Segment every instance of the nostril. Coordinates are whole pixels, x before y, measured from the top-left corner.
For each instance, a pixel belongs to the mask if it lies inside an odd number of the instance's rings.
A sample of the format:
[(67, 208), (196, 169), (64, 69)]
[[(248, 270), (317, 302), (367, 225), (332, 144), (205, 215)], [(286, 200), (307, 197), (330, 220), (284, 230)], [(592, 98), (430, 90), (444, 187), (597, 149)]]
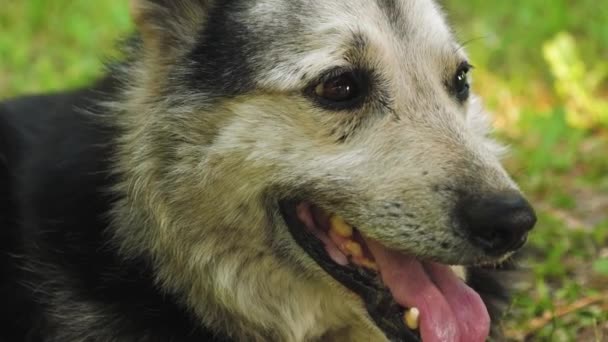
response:
[(492, 230), (490, 234), (482, 234), (473, 237), (473, 242), (490, 254), (502, 254), (508, 251), (514, 251), (522, 247), (527, 242), (527, 232), (521, 235), (508, 230)]
[(504, 234), (498, 232), (493, 230), (488, 230), (488, 231), (475, 234), (471, 238), (481, 247), (488, 250), (495, 249), (498, 241), (504, 240)]
[(527, 239), (527, 233), (525, 236), (521, 236), (507, 229), (490, 229), (485, 232), (472, 237), (477, 245), (488, 251), (500, 254), (507, 250), (516, 249), (521, 248)]

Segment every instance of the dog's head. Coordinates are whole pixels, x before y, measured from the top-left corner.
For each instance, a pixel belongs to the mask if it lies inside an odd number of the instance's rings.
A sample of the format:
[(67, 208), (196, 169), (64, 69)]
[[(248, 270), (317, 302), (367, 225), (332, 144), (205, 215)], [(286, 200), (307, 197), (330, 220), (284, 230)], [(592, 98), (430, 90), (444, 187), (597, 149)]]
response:
[[(487, 137), (488, 125), (481, 106), (470, 92), (469, 75), (472, 68), (461, 46), (456, 43), (436, 4), (430, 0), (371, 0), (305, 1), (270, 0), (133, 0), (132, 7), (141, 37), (142, 62), (134, 62), (127, 119), (121, 119), (124, 130), (121, 171), (127, 175), (126, 188), (132, 201), (143, 199), (160, 229), (129, 238), (155, 255), (166, 283), (189, 283), (188, 301), (195, 301), (192, 287), (221, 294), (229, 275), (216, 275), (218, 281), (176, 276), (180, 272), (197, 272), (197, 266), (213, 273), (233, 254), (248, 259), (244, 250), (258, 251), (277, 273), (286, 289), (316, 283), (333, 297), (344, 295), (344, 300), (331, 302), (340, 310), (364, 314), (391, 339), (402, 340), (419, 335), (402, 323), (403, 311), (415, 307), (420, 313), (420, 334), (424, 340), (484, 340), (489, 330), (488, 312), (477, 294), (460, 280), (447, 265), (474, 266), (499, 263), (522, 246), (535, 222), (534, 212), (498, 161), (500, 147)], [(239, 280), (262, 292), (273, 279), (249, 278)], [(217, 307), (243, 305), (238, 299), (223, 298)], [(296, 311), (302, 307), (283, 298), (276, 300)], [(271, 323), (258, 324), (270, 330)]]

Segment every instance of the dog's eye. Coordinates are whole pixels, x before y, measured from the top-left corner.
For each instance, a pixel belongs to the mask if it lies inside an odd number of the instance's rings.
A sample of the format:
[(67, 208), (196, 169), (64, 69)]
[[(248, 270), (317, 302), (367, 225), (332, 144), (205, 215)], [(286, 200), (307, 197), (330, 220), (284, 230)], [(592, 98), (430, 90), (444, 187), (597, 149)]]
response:
[(325, 99), (338, 102), (351, 100), (352, 98), (357, 96), (358, 91), (356, 82), (350, 73), (346, 73), (319, 84), (315, 89), (315, 93), (316, 95)]
[(459, 101), (463, 102), (467, 100), (469, 96), (470, 86), (468, 76), (468, 74), (472, 66), (465, 62), (465, 63), (461, 64), (457, 71), (453, 81), (453, 88), (456, 96)]
[(357, 71), (335, 71), (325, 76), (321, 82), (312, 87), (312, 92), (318, 103), (323, 106), (331, 110), (338, 110), (353, 109), (362, 103), (362, 99), (364, 94), (365, 86), (364, 78)]

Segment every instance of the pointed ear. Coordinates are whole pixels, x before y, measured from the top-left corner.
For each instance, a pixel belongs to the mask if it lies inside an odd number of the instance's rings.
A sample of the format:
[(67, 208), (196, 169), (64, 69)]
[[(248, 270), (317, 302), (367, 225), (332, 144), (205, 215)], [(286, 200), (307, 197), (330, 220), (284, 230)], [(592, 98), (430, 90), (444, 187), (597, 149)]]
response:
[(185, 46), (191, 46), (196, 43), (197, 35), (199, 31), (203, 26), (213, 0), (130, 0), (130, 9), (133, 20), (139, 32), (146, 51), (158, 57), (171, 57), (183, 50)]

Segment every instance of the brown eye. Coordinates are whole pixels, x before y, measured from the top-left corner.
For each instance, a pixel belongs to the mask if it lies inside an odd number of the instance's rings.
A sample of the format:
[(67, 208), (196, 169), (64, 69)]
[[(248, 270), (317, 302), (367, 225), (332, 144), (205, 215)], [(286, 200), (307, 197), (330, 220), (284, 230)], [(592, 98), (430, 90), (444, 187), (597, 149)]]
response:
[(358, 85), (350, 73), (345, 73), (321, 83), (315, 87), (315, 95), (324, 99), (337, 102), (348, 101), (358, 96)]
[(320, 82), (309, 88), (316, 102), (323, 107), (330, 110), (345, 110), (354, 109), (363, 103), (364, 95), (369, 91), (369, 77), (365, 73), (355, 70), (335, 70), (325, 75)]

